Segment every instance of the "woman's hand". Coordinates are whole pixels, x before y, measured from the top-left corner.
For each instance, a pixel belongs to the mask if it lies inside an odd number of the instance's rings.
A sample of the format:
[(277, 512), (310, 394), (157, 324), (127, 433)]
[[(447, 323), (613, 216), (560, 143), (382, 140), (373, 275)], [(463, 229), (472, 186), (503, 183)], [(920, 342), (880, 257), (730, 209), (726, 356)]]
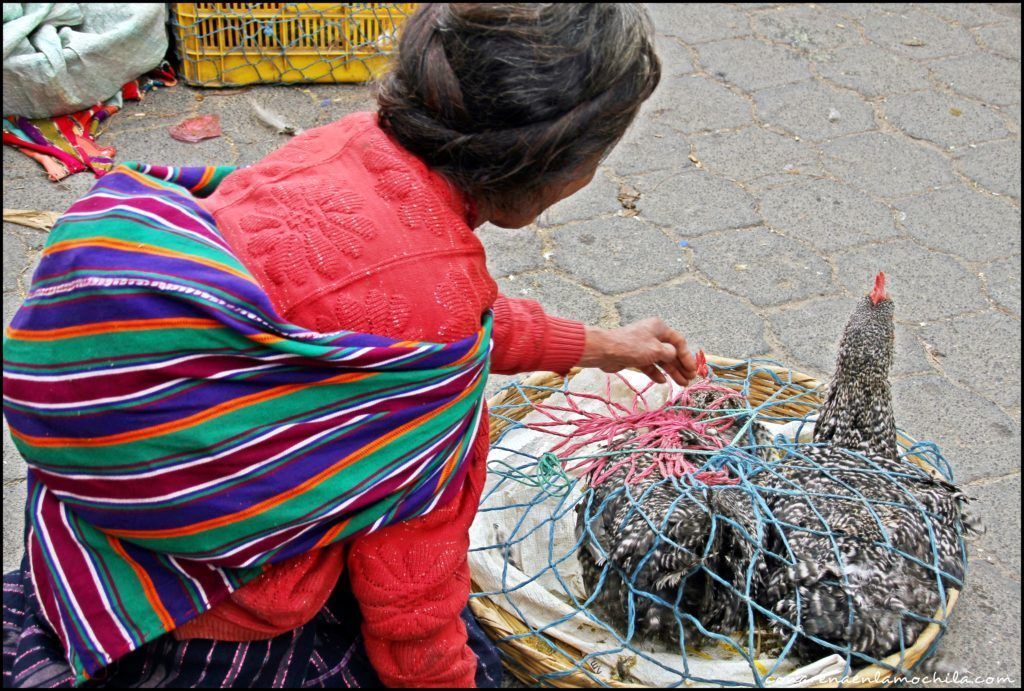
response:
[(642, 320), (620, 328), (606, 329), (587, 327), (584, 351), (579, 364), (584, 367), (597, 367), (606, 372), (615, 372), (632, 366), (641, 370), (657, 383), (666, 383), (665, 372), (679, 385), (687, 385), (696, 377), (697, 369), (695, 358), (683, 336), (669, 327), (658, 317)]

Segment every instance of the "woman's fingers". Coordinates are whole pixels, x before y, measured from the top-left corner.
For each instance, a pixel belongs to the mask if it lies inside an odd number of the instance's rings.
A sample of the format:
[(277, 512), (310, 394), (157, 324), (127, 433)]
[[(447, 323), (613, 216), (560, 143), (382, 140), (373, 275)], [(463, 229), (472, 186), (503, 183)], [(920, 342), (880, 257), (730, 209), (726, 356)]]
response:
[(660, 318), (649, 318), (618, 329), (606, 330), (588, 326), (584, 351), (580, 364), (584, 366), (596, 366), (608, 372), (614, 372), (630, 366), (637, 367), (656, 383), (665, 383), (670, 379), (682, 386), (687, 385), (697, 377), (696, 358), (689, 348), (686, 340), (681, 334), (670, 328)]
[(666, 362), (660, 363), (661, 367), (668, 375), (674, 381), (681, 386), (685, 386), (689, 384), (693, 377), (687, 377), (682, 369), (678, 360), (674, 359)]
[(645, 367), (641, 367), (640, 370), (651, 379), (655, 382), (661, 384), (667, 383), (664, 373), (655, 365), (650, 365)]
[(663, 342), (670, 344), (674, 351), (672, 360), (683, 381), (673, 376), (677, 382), (684, 385), (695, 378), (697, 374), (696, 360), (689, 348), (685, 338), (678, 332), (665, 326), (658, 336)]
[(681, 365), (681, 369), (683, 373), (690, 381), (697, 377), (697, 368), (696, 359), (693, 353), (688, 348), (682, 355), (679, 360)]

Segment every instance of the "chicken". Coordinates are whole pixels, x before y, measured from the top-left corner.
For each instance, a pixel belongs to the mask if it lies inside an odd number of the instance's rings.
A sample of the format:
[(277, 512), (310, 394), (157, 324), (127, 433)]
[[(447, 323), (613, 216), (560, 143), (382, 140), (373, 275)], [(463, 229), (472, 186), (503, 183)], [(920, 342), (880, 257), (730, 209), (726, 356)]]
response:
[(919, 467), (898, 457), (889, 375), (894, 353), (894, 303), (885, 292), (885, 275), (879, 273), (872, 293), (861, 300), (844, 330), (834, 375), (814, 431), (814, 444), (796, 447), (758, 481), (776, 529), (767, 531), (768, 575), (757, 600), (790, 624), (772, 623), (777, 633), (786, 638), (799, 631), (793, 650), (808, 659), (835, 651), (879, 659), (911, 645), (940, 605), (940, 586), (961, 588), (964, 575), (962, 492), (949, 483), (935, 479)]
[[(755, 560), (758, 531), (755, 499), (747, 489), (728, 484), (708, 486), (690, 476), (665, 478), (654, 474), (634, 484), (627, 484), (627, 466), (622, 466), (596, 486), (577, 507), (577, 538), (582, 542), (578, 556), (591, 607), (625, 637), (630, 636), (631, 613), (635, 634), (642, 640), (657, 641), (674, 646), (698, 644), (708, 631), (727, 635), (748, 625), (747, 570)], [(741, 442), (763, 448), (771, 439), (761, 425), (751, 425), (744, 440), (733, 439), (749, 417), (747, 401), (740, 395), (696, 389), (689, 398), (690, 408), (719, 410), (716, 416), (730, 420), (718, 433), (725, 444)], [(688, 446), (700, 441), (683, 431), (678, 446)], [(708, 371), (701, 352), (698, 356), (701, 376), (707, 378)], [(699, 468), (707, 457), (693, 455), (689, 460)], [(630, 439), (620, 440), (614, 447), (629, 448)], [(723, 452), (742, 455), (735, 446), (728, 446)]]

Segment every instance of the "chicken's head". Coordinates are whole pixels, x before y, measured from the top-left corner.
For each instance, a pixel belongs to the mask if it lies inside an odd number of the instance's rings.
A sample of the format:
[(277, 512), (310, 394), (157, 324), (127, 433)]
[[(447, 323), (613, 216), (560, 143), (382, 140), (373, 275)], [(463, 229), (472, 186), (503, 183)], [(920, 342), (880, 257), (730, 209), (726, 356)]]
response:
[(888, 376), (893, 361), (895, 333), (894, 314), (894, 302), (887, 293), (885, 285), (886, 279), (885, 274), (881, 272), (876, 275), (873, 291), (860, 300), (844, 331), (840, 346), (837, 369), (845, 370), (848, 374)]
[(697, 369), (697, 375), (699, 378), (706, 379), (709, 375), (709, 369), (707, 364), (705, 352), (701, 349), (696, 353), (695, 358)]

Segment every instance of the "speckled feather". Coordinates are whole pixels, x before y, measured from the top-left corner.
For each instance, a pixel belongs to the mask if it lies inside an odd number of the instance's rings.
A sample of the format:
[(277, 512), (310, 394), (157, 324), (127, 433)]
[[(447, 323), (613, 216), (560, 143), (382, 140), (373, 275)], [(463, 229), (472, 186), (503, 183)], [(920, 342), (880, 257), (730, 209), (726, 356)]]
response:
[[(774, 625), (779, 634), (791, 636), (794, 627), (835, 647), (824, 646), (800, 635), (794, 649), (803, 657), (813, 657), (839, 649), (880, 658), (911, 645), (940, 605), (939, 586), (959, 586), (964, 574), (959, 534), (963, 531), (961, 508), (964, 495), (953, 485), (934, 479), (917, 466), (898, 458), (889, 374), (894, 354), (893, 302), (886, 297), (878, 302), (866, 296), (858, 306), (845, 329), (835, 372), (815, 430), (814, 442), (824, 445), (804, 447), (783, 459), (763, 482), (766, 501), (782, 531), (773, 531), (765, 547), (786, 560), (768, 564), (770, 575), (757, 599), (793, 625)], [(777, 490), (798, 490), (798, 496)]]
[[(625, 485), (627, 468), (623, 467), (594, 489), (592, 495), (577, 508), (577, 535), (584, 543), (578, 554), (587, 591), (593, 594), (592, 606), (625, 636), (629, 626), (629, 599), (633, 599), (635, 631), (641, 640), (658, 640), (672, 645), (696, 643), (703, 633), (684, 617), (677, 623), (675, 608), (699, 620), (706, 630), (726, 635), (747, 626), (746, 571), (754, 557), (758, 532), (752, 500), (747, 490), (735, 486), (695, 487), (686, 479), (652, 477), (633, 485)], [(746, 442), (764, 444), (771, 440), (765, 430), (755, 423)], [(730, 443), (745, 419), (737, 415), (737, 422), (723, 431), (723, 440)], [(737, 399), (722, 409), (740, 409), (746, 402)], [(694, 402), (697, 407), (710, 407), (712, 398)], [(713, 572), (730, 586), (712, 579)], [(652, 595), (671, 606), (657, 602)], [(703, 459), (693, 459), (699, 465)]]

